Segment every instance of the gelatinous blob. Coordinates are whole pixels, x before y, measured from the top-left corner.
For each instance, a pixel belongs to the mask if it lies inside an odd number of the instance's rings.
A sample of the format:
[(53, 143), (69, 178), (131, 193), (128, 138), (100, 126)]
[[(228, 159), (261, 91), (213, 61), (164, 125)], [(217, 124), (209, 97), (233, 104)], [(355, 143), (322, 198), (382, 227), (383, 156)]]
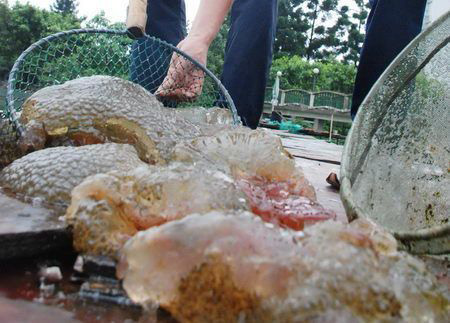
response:
[(66, 218), (74, 228), (74, 245), (79, 252), (108, 255), (114, 257), (127, 239), (139, 230), (143, 230), (163, 223), (181, 218), (192, 213), (204, 213), (212, 210), (239, 209), (248, 209), (244, 194), (235, 186), (233, 179), (218, 171), (193, 165), (172, 164), (168, 166), (150, 166), (140, 167), (128, 172), (112, 172), (108, 174), (99, 174), (88, 178), (73, 190), (71, 204), (66, 213)]
[(124, 277), (123, 286), (134, 301), (144, 305), (159, 304), (168, 310), (181, 322), (237, 322), (242, 320), (264, 322), (284, 322), (323, 321), (337, 315), (353, 322), (378, 321), (424, 322), (435, 321), (449, 321), (449, 301), (438, 289), (434, 276), (428, 272), (422, 262), (403, 252), (398, 252), (395, 240), (391, 235), (367, 221), (359, 221), (349, 225), (329, 220), (306, 228), (304, 234), (285, 230), (264, 222), (248, 213), (212, 212), (204, 215), (193, 215), (138, 233), (126, 243), (118, 270), (119, 277)]
[(227, 109), (215, 107), (206, 109), (207, 108), (198, 107), (196, 108), (182, 108), (174, 110), (176, 114), (192, 122), (201, 124), (220, 125), (233, 125), (233, 119), (231, 111)]
[(333, 212), (324, 208), (319, 204), (304, 196), (303, 187), (298, 187), (295, 182), (291, 181), (276, 182), (267, 180), (261, 177), (254, 177), (252, 178), (243, 178), (238, 180), (237, 184), (246, 194), (248, 202), (252, 212), (262, 217), (264, 221), (274, 223), (278, 225), (296, 230), (303, 230), (305, 225), (336, 218), (336, 214)]
[(111, 143), (78, 147), (59, 147), (43, 149), (29, 154), (15, 161), (0, 172), (0, 185), (14, 192), (28, 197), (41, 198), (51, 204), (58, 204), (67, 205), (71, 198), (70, 194), (72, 189), (87, 177), (98, 173), (102, 173), (114, 170), (121, 170), (126, 171), (145, 164), (138, 157), (136, 151), (132, 146), (124, 144), (115, 144)]
[[(183, 138), (192, 138), (201, 134), (199, 127), (192, 122), (178, 116), (170, 109), (163, 107), (154, 96), (138, 85), (122, 79), (108, 76), (92, 76), (69, 81), (61, 85), (47, 87), (38, 91), (25, 101), (20, 121), (26, 126), (33, 120), (40, 123), (46, 134), (49, 138), (66, 137), (79, 141), (82, 145), (83, 140), (109, 141), (134, 144), (141, 158), (151, 163), (162, 162), (158, 152), (166, 153), (178, 141)], [(23, 139), (27, 144), (28, 138)], [(160, 151), (155, 150), (155, 145)]]
[(273, 309), (282, 320), (303, 321), (329, 317), (333, 314), (345, 317), (352, 321), (427, 322), (448, 322), (450, 305), (449, 300), (440, 290), (433, 275), (427, 271), (424, 263), (406, 253), (397, 251), (397, 244), (393, 236), (371, 222), (364, 220), (358, 220), (349, 225), (330, 221), (311, 226), (305, 229), (305, 236), (297, 239), (299, 252), (297, 256), (298, 262), (296, 275), (289, 293), (289, 299), (273, 299), (264, 304)]
[[(291, 262), (289, 257), (280, 257), (280, 255), (294, 255), (295, 244), (288, 233), (285, 237), (272, 224), (266, 224), (250, 213), (213, 212), (203, 215), (191, 215), (181, 220), (170, 222), (137, 234), (124, 246), (122, 261), (119, 267), (119, 276), (124, 277), (124, 287), (132, 300), (142, 304), (158, 303), (170, 311), (179, 321), (216, 321), (223, 318), (215, 315), (223, 315), (229, 321), (235, 321), (240, 312), (249, 313), (257, 310), (256, 306), (262, 298), (286, 293), (288, 287), (286, 278), (292, 275), (294, 268), (290, 266)], [(182, 304), (184, 300), (190, 300), (187, 307)]]
[(302, 190), (302, 196), (307, 197), (314, 201), (316, 200), (314, 189), (309, 183), (300, 169), (296, 167), (293, 157), (282, 147), (280, 138), (262, 129), (252, 130), (242, 127), (230, 129), (224, 130), (213, 136), (202, 137), (180, 143), (174, 148), (173, 159), (185, 162), (195, 162), (202, 161), (207, 162), (224, 171), (231, 174), (236, 178), (259, 176), (271, 181), (290, 181), (295, 184), (297, 190)]

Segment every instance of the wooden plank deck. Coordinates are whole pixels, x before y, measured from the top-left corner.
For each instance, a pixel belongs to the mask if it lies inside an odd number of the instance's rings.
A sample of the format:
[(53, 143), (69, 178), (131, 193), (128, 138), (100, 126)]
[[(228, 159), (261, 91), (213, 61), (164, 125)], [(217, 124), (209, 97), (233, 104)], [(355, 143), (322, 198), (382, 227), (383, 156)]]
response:
[(300, 158), (326, 162), (331, 164), (340, 165), (341, 158), (343, 147), (335, 144), (329, 143), (311, 136), (291, 134), (285, 131), (272, 130), (281, 137), (284, 147), (288, 150), (296, 157)]

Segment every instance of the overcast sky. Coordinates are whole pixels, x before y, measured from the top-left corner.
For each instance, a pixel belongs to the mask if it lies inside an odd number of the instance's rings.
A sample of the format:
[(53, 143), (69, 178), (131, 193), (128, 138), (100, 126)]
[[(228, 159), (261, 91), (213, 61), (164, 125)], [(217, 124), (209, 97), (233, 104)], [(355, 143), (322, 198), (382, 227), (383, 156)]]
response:
[[(91, 18), (97, 14), (102, 10), (104, 10), (107, 18), (113, 22), (124, 22), (126, 15), (126, 8), (128, 4), (129, 0), (78, 0), (79, 5), (78, 8), (79, 15), (88, 16), (86, 17)], [(195, 15), (198, 5), (200, 0), (185, 0), (186, 3), (188, 19), (192, 20)], [(48, 9), (53, 2), (54, 4), (54, 0), (19, 0), (20, 3), (29, 3), (38, 6), (42, 8)], [(12, 4), (16, 0), (10, 0), (9, 3)]]
[[(107, 17), (113, 22), (120, 22), (125, 20), (126, 8), (129, 0), (78, 0), (79, 8), (78, 6), (79, 14), (91, 18), (103, 10), (105, 11)], [(430, 14), (433, 20), (450, 9), (450, 0), (433, 0), (433, 6), (431, 7)], [(188, 20), (192, 21), (195, 16), (195, 13), (198, 7), (200, 0), (185, 0), (187, 9), (187, 14)], [(24, 3), (28, 2), (39, 7), (48, 9), (55, 0), (19, 0), (19, 2)], [(351, 0), (341, 0), (341, 4), (350, 4), (354, 2)], [(11, 0), (10, 4), (15, 2)]]

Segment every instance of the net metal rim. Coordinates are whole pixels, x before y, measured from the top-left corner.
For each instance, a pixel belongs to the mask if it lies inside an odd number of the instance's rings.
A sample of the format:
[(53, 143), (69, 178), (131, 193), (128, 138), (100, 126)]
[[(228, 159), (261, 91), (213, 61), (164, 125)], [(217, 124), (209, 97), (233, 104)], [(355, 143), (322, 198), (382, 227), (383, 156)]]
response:
[[(39, 49), (41, 45), (45, 44), (57, 39), (71, 35), (82, 34), (107, 34), (127, 36), (131, 35), (127, 30), (84, 28), (82, 29), (74, 29), (53, 34), (39, 40), (31, 45), (24, 51), (21, 54), (15, 62), (9, 74), (7, 85), (6, 102), (6, 114), (20, 135), (23, 133), (23, 129), (18, 119), (17, 113), (14, 107), (14, 85), (17, 80), (16, 77), (18, 71), (28, 55), (35, 50)], [(192, 57), (166, 41), (150, 36), (144, 34), (143, 38), (147, 38), (160, 43), (169, 48), (174, 52), (185, 58), (201, 70), (217, 84), (218, 88), (225, 98), (231, 111), (234, 125), (238, 125), (242, 124), (238, 115), (237, 110), (229, 93), (217, 77), (205, 66), (194, 59)]]
[[(340, 171), (341, 185), (340, 193), (342, 201), (346, 210), (347, 217), (350, 222), (358, 218), (363, 218), (370, 219), (370, 216), (360, 207), (355, 202), (352, 191), (352, 184), (361, 167), (355, 170), (352, 166), (352, 147), (358, 138), (357, 133), (358, 128), (364, 127), (365, 115), (369, 113), (370, 104), (368, 104), (377, 94), (389, 76), (408, 55), (410, 51), (442, 25), (450, 21), (450, 10), (415, 38), (396, 58), (385, 71), (372, 88), (362, 103), (347, 137), (344, 147), (343, 152)], [(450, 254), (450, 223), (438, 226), (412, 231), (397, 231), (389, 230), (400, 243), (400, 247), (412, 253), (419, 254)], [(411, 71), (406, 79), (410, 80), (415, 77), (420, 70), (446, 45), (450, 42), (450, 35), (447, 35), (439, 40), (439, 45), (428, 53), (427, 57), (419, 64), (415, 70)], [(397, 94), (402, 90), (404, 84), (397, 84), (388, 94), (388, 102), (392, 102)], [(378, 125), (383, 120), (384, 116), (382, 114), (378, 120)], [(360, 159), (364, 159), (363, 155)]]

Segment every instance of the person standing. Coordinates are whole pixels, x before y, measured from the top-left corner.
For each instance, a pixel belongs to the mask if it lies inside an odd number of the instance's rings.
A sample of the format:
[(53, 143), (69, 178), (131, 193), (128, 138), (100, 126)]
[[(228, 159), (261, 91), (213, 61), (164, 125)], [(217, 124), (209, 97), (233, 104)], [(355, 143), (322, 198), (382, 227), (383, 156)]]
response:
[(427, 0), (369, 0), (371, 5), (371, 10), (367, 20), (365, 41), (362, 49), (355, 82), (355, 86), (352, 101), (351, 114), (354, 119), (360, 106), (372, 87), (384, 71), (401, 51), (420, 33), (422, 27), (426, 4)]
[[(206, 65), (206, 59), (209, 46), (219, 30), (227, 13), (230, 12), (231, 24), (226, 43), (223, 71), (220, 79), (234, 101), (239, 115), (244, 125), (254, 129), (258, 126), (263, 109), (266, 84), (272, 60), (277, 18), (277, 0), (201, 0), (198, 12), (194, 20), (190, 33), (186, 36), (186, 20), (184, 0), (131, 0), (130, 5), (134, 2), (147, 2), (145, 32), (150, 36), (156, 37), (175, 45), (201, 63)], [(185, 73), (181, 67), (178, 71), (173, 63), (168, 75), (158, 75), (151, 70), (151, 53), (145, 50), (151, 46), (152, 39), (139, 39), (133, 46), (131, 69), (132, 79), (138, 83), (149, 89), (157, 88), (160, 83), (165, 82), (156, 92), (158, 96), (173, 98), (173, 94), (166, 91), (171, 86), (166, 86), (176, 81), (180, 73)], [(185, 84), (184, 99), (188, 99), (200, 94), (190, 91), (201, 87)], [(218, 98), (217, 105), (224, 105), (224, 101)], [(159, 69), (167, 72), (168, 67)], [(133, 27), (128, 24), (129, 29)]]

